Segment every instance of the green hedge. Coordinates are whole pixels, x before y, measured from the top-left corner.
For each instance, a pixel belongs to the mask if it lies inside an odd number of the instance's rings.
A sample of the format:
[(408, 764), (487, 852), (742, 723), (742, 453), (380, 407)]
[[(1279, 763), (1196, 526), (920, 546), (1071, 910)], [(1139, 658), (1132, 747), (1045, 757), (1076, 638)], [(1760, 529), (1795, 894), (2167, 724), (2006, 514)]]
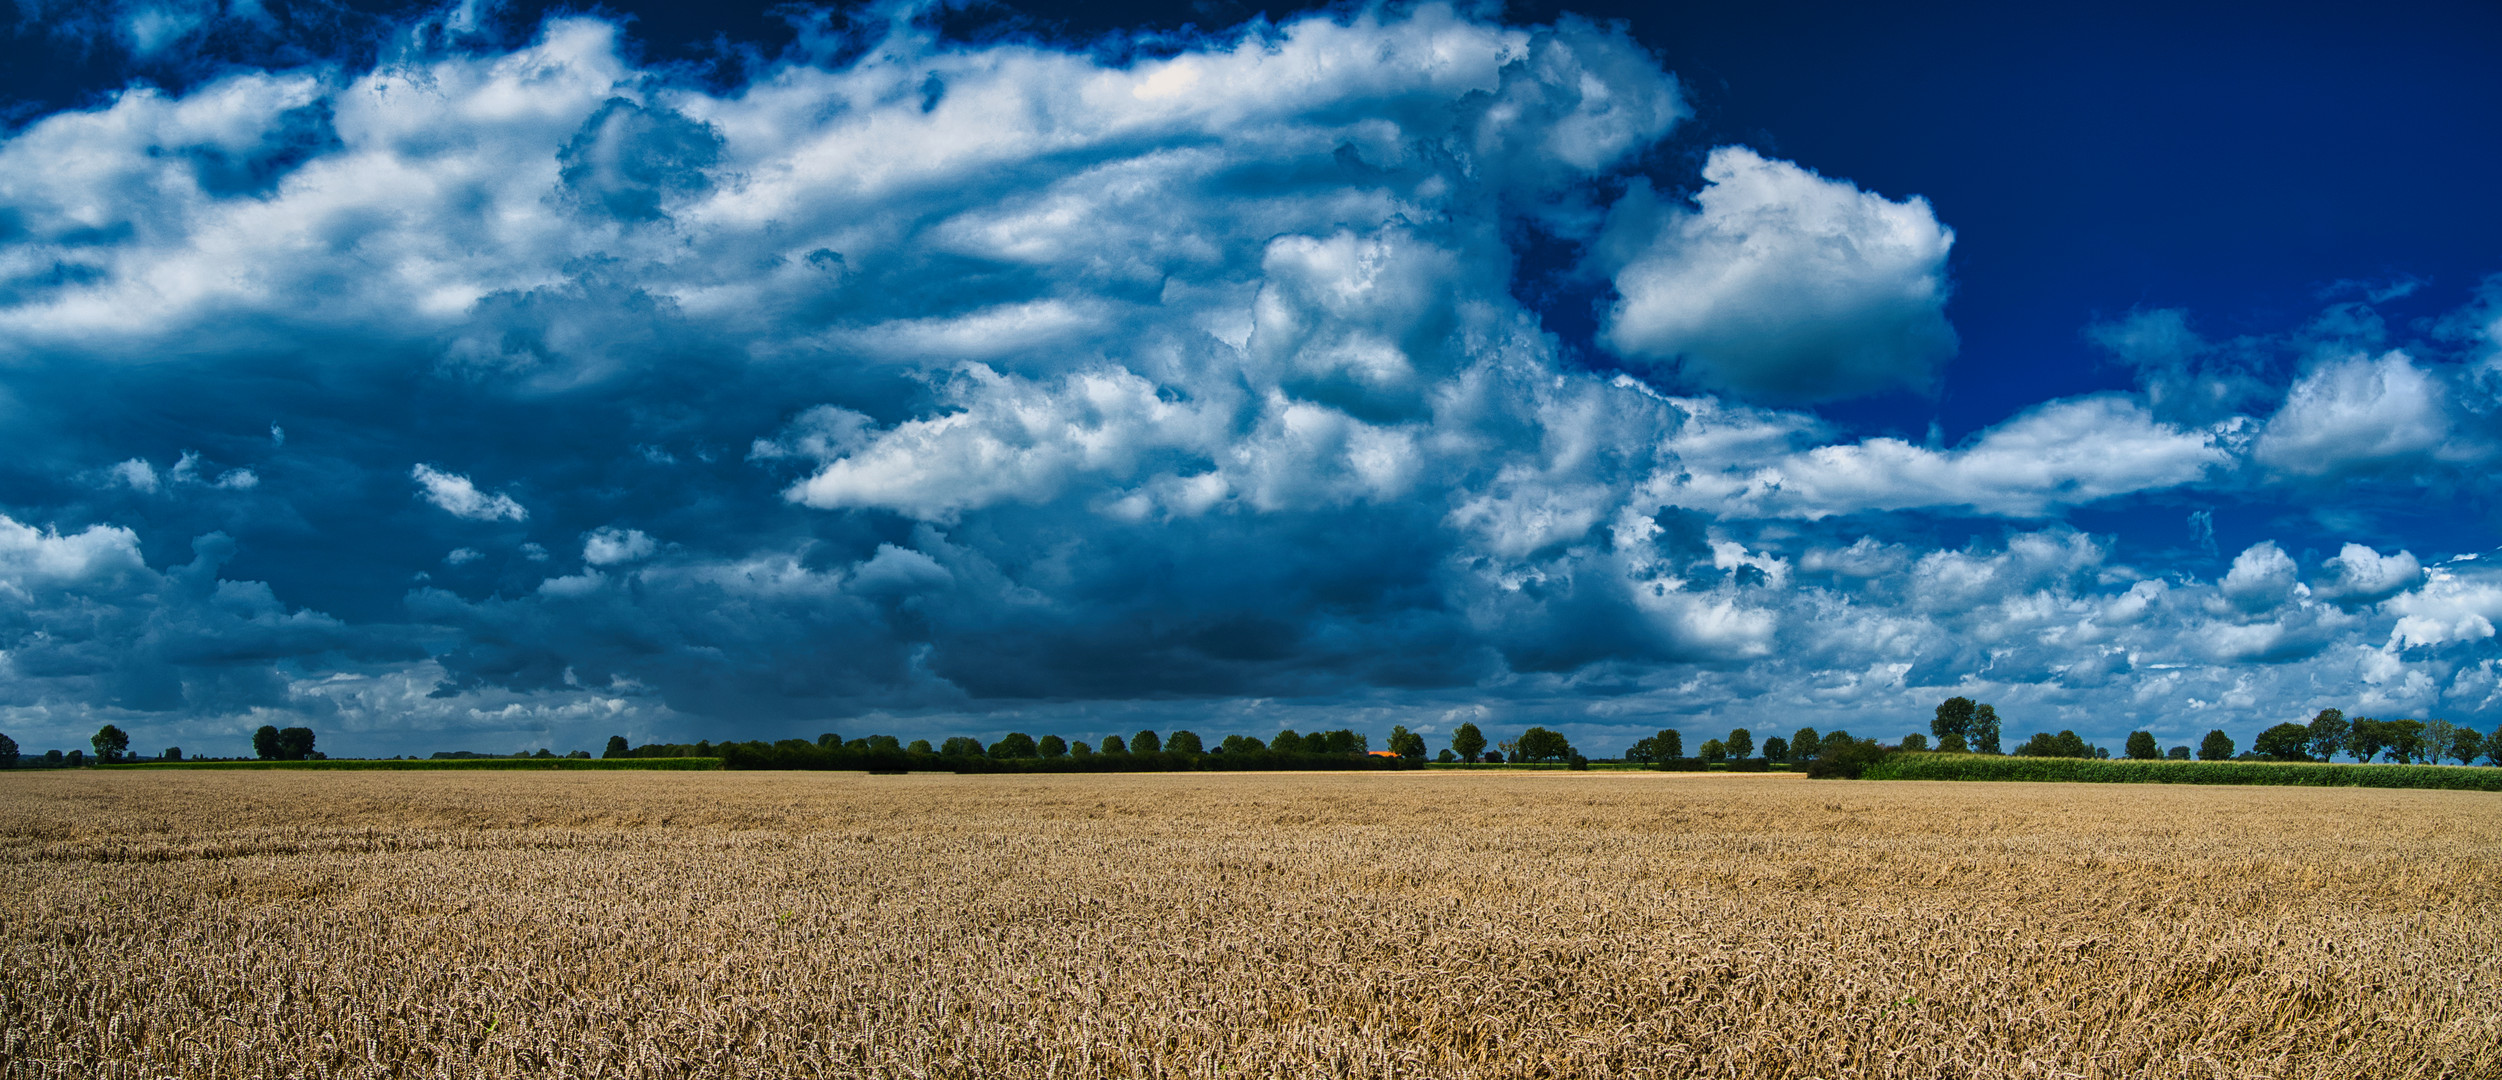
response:
[(1863, 779), (2246, 785), (2340, 786), (2502, 791), (2502, 768), (2430, 765), (2114, 760), (2026, 757), (1900, 751), (1866, 767)]
[(636, 770), (693, 771), (722, 769), (722, 760), (715, 758), (582, 759), (578, 758), (474, 758), (470, 759), (394, 760), (347, 759), (284, 761), (151, 762), (102, 766), (109, 769), (148, 770), (152, 769), (235, 770), (400, 771), (508, 771), (519, 770), (596, 771)]

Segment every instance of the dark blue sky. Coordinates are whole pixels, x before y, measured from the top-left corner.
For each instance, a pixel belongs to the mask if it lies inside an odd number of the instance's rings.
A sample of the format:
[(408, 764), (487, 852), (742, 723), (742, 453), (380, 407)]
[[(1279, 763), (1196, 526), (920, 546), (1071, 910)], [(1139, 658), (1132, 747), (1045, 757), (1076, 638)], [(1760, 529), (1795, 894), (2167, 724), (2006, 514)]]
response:
[(2486, 190), (2502, 165), (2502, 11), (2475, 4), (2342, 8), (1719, 5), (1297, 12), (1230, 5), (971, 9), (125, 2), (24, 6), (0, 43), (0, 438), (0, 729), (39, 747), (112, 722), (211, 751), (265, 721), (305, 722), (369, 753), (881, 728), (907, 734), (1123, 730), (1548, 723), (1605, 752), (1657, 726), (1909, 730), (1949, 692), (1996, 700), (2014, 730), (2240, 732), (2325, 707), (2500, 723), (2491, 549), (2502, 212)]

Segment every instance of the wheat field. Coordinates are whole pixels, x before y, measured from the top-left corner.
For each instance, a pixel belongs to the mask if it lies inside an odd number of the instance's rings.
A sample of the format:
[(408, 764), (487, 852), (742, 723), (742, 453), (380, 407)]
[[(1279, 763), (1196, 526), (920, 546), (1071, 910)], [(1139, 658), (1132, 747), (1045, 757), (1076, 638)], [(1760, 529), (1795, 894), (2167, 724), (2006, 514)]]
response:
[(0, 775), (0, 1077), (27, 1077), (2502, 1077), (2502, 796), (2443, 791), (1816, 782), (1781, 776), (1625, 773), (1192, 774), (1008, 777), (771, 773), (133, 773), (70, 771)]

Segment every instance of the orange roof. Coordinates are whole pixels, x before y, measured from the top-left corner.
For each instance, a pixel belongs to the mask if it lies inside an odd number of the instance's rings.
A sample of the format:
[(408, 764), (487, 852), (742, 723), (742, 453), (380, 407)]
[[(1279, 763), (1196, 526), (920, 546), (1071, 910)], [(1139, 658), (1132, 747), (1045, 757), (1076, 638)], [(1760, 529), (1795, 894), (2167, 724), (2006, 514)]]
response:
[(1387, 751), (1369, 751), (1368, 756), (1391, 757), (1399, 757), (1400, 755), (1395, 752)]

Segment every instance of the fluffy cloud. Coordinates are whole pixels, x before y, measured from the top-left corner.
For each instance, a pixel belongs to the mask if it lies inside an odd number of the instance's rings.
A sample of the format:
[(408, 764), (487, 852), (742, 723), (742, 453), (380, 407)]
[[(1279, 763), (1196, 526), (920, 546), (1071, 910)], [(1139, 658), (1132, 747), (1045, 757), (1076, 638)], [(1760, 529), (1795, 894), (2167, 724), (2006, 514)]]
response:
[(437, 470), (422, 463), (413, 467), (410, 474), (418, 485), (422, 495), (428, 502), (457, 517), (480, 521), (512, 520), (521, 521), (528, 517), (526, 509), (505, 494), (481, 492), (468, 477)]
[(1705, 388), (1782, 401), (1826, 401), (1900, 387), (1926, 389), (1958, 343), (1942, 312), (1947, 298), (1946, 259), (1954, 238), (1919, 197), (1898, 203), (1739, 146), (1712, 151), (1693, 213), (1658, 208), (1646, 187), (1637, 187), (1617, 209), (1611, 241), (1627, 250), (1627, 261), (1614, 280), (1622, 299), (1611, 311), (1605, 339), (1620, 354), (1679, 362), (1682, 374)]
[(2350, 356), (2327, 361), (2295, 383), (2284, 405), (2267, 423), (2252, 451), (2257, 461), (2278, 472), (2297, 477), (2323, 477), (2480, 457), (2484, 451), (2453, 434), (2445, 389), (2405, 353), (2393, 352), (2378, 357)]

